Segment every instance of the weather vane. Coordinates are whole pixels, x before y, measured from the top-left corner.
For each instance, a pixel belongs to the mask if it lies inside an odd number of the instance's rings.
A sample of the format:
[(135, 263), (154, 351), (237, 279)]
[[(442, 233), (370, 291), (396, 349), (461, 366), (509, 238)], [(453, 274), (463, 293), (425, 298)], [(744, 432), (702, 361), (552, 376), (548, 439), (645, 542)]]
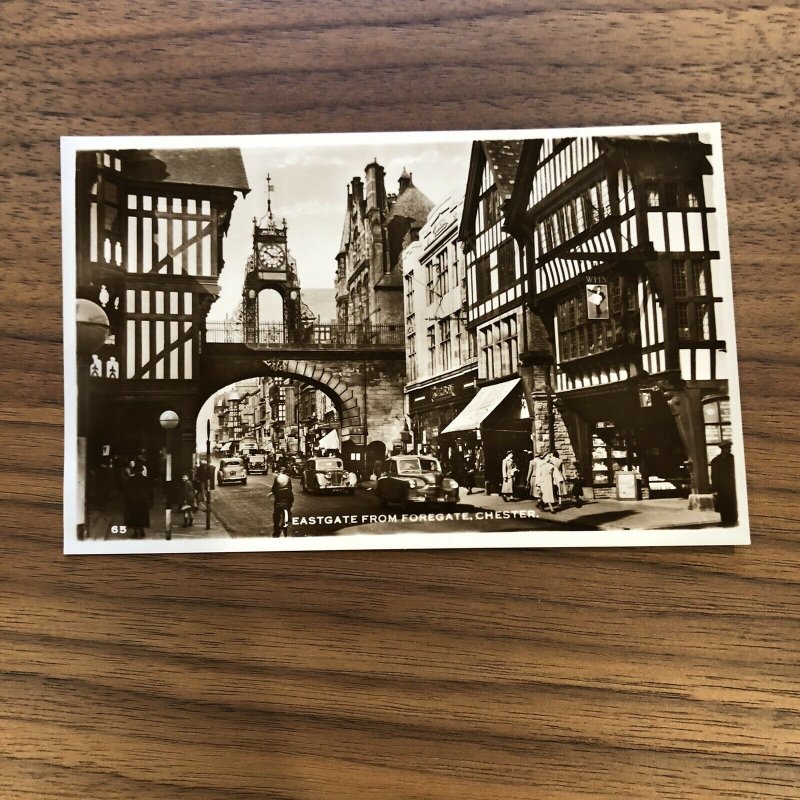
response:
[(267, 205), (268, 216), (272, 217), (271, 204), (271, 192), (275, 190), (274, 186), (271, 182), (271, 178), (268, 172), (266, 179)]
[(267, 212), (259, 222), (254, 215), (253, 220), (254, 225), (258, 225), (259, 223), (263, 223), (264, 219), (268, 218), (270, 227), (274, 222), (271, 206), (271, 192), (275, 191), (275, 187), (271, 181), (271, 176), (267, 173), (266, 180), (267, 208)]

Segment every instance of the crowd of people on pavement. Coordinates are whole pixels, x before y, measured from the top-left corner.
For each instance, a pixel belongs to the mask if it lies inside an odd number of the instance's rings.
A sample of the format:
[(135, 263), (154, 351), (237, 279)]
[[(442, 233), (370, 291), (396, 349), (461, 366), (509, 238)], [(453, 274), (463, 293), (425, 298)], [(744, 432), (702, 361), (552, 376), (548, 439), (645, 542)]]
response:
[(555, 448), (541, 450), (529, 458), (524, 477), (522, 473), (523, 467), (518, 464), (513, 451), (509, 450), (503, 460), (501, 466), (502, 483), (500, 489), (500, 494), (504, 501), (529, 498), (535, 500), (537, 507), (552, 513), (571, 496), (578, 508), (583, 504), (583, 484), (576, 464), (573, 477), (568, 481), (565, 475), (564, 463)]

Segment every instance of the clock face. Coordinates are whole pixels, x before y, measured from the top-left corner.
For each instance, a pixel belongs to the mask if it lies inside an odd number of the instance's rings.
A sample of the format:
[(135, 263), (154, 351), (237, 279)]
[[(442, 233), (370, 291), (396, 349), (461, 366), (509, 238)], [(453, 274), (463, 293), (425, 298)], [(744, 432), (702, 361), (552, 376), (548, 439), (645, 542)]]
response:
[(283, 248), (277, 244), (267, 244), (260, 247), (259, 251), (261, 264), (264, 269), (273, 270), (281, 269), (284, 265), (285, 257)]

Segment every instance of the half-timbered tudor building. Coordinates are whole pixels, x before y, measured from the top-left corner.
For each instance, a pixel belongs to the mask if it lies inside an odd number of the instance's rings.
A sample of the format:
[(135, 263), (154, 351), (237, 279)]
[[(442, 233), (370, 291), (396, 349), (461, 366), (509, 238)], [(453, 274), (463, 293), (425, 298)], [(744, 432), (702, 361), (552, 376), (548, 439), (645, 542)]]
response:
[[(459, 232), (466, 259), (466, 327), (476, 349), (478, 393), (464, 411), (444, 430), (445, 434), (463, 434), (472, 430), (483, 444), (486, 482), (496, 487), (500, 484), (501, 461), (509, 449), (514, 451), (519, 462), (531, 455), (534, 449), (557, 446), (567, 462), (572, 458), (567, 432), (552, 404), (543, 381), (539, 378), (533, 388), (545, 399), (536, 406), (530, 395), (532, 381), (523, 381), (523, 366), (550, 349), (542, 327), (528, 309), (528, 282), (520, 247), (504, 226), (506, 209), (513, 189), (523, 143), (518, 140), (484, 140), (473, 143), (462, 217)], [(539, 421), (531, 416), (530, 409), (542, 406)]]
[(76, 164), (76, 222), (77, 296), (99, 303), (108, 314), (111, 330), (105, 345), (80, 369), (89, 371), (88, 403), (91, 420), (88, 460), (91, 470), (101, 456), (127, 458), (140, 455), (146, 459), (149, 473), (157, 475), (165, 437), (158, 420), (164, 410), (176, 411), (182, 420), (173, 440), (175, 471), (189, 469), (194, 448), (196, 416), (205, 398), (199, 379), (206, 316), (219, 291), (217, 280), (224, 265), (222, 245), (236, 197), (250, 191), (239, 149), (199, 150), (147, 150), (80, 152)]
[(552, 346), (556, 403), (568, 425), (586, 484), (600, 495), (611, 495), (619, 470), (641, 473), (645, 492), (655, 497), (690, 486), (695, 497), (709, 493), (708, 464), (722, 438), (730, 438), (726, 345), (728, 312), (721, 290), (724, 269), (717, 244), (716, 202), (709, 159), (711, 148), (694, 134), (624, 138), (586, 137), (526, 140), (508, 209), (508, 225), (525, 249), (528, 299), (546, 328)]

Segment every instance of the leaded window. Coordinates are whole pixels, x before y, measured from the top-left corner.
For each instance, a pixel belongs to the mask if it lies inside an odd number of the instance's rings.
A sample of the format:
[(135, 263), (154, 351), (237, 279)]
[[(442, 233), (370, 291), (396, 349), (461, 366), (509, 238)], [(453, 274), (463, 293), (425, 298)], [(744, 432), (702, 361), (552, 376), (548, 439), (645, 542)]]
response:
[[(582, 286), (571, 295), (558, 303), (556, 309), (559, 334), (559, 352), (561, 361), (568, 361), (608, 351), (625, 343), (627, 330), (637, 331), (638, 323), (638, 305), (634, 288), (626, 285), (622, 276), (612, 276), (607, 279), (609, 296), (609, 318), (605, 320), (590, 320), (587, 315), (585, 286)], [(627, 299), (627, 308), (623, 301)]]
[(704, 259), (681, 259), (672, 261), (672, 284), (675, 307), (676, 333), (680, 341), (705, 341), (711, 339), (714, 331), (714, 299), (711, 292), (709, 265)]

